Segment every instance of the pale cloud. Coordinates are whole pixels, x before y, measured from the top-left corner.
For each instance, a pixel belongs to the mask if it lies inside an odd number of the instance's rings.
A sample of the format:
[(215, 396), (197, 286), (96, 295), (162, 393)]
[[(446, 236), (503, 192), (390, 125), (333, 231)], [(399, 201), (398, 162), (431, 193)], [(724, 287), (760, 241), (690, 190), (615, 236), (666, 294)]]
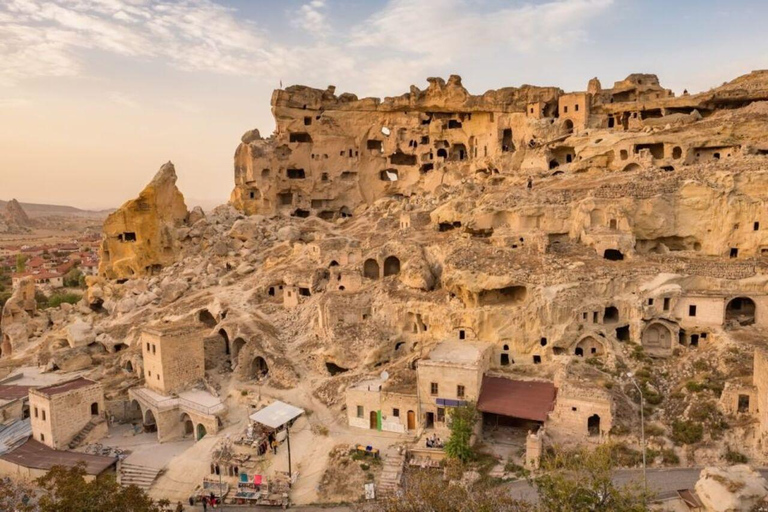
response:
[(141, 106), (138, 100), (136, 100), (132, 95), (122, 92), (116, 91), (108, 94), (109, 100), (118, 105), (132, 109), (136, 109)]
[(505, 46), (515, 51), (524, 53), (539, 49), (555, 49), (585, 38), (585, 24), (602, 13), (613, 4), (613, 0), (557, 0), (535, 5), (527, 4), (490, 11), (480, 11), (471, 0), (391, 0), (383, 10), (374, 14), (358, 29), (352, 33), (351, 46), (381, 48), (428, 57), (431, 62), (448, 62), (457, 57), (472, 54), (485, 49)]
[(8, 82), (35, 76), (73, 76), (82, 72), (82, 50), (99, 50), (118, 55), (149, 59), (163, 59), (179, 69), (240, 75), (274, 73), (285, 56), (285, 52), (272, 52), (267, 40), (255, 27), (236, 18), (233, 10), (207, 0), (8, 0), (0, 6), (0, 74)]
[(210, 0), (0, 0), (0, 85), (18, 84), (26, 78), (76, 76), (94, 72), (86, 67), (86, 53), (96, 51), (143, 61), (157, 61), (181, 70), (249, 77), (277, 84), (280, 79), (313, 83), (343, 79), (346, 83), (373, 94), (391, 93), (434, 69), (444, 69), (494, 47), (520, 53), (561, 48), (586, 38), (586, 25), (609, 8), (614, 0), (553, 0), (538, 4), (519, 4), (489, 12), (478, 8), (478, 0), (390, 0), (351, 33), (334, 29), (330, 22), (331, 0), (306, 0), (293, 14), (292, 26), (314, 37), (312, 43), (281, 44), (260, 27), (240, 17), (237, 11)]
[(292, 20), (292, 24), (308, 32), (313, 35), (320, 37), (324, 37), (329, 33), (330, 29), (326, 14), (327, 5), (325, 0), (311, 0), (300, 7), (296, 13), (296, 17)]

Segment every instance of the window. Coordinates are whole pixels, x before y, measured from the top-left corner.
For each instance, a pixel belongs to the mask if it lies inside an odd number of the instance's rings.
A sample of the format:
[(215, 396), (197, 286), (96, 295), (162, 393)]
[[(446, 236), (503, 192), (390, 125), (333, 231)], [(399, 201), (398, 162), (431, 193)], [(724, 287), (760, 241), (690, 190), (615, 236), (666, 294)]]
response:
[(45, 437), (43, 433), (42, 434), (41, 432), (40, 437), (41, 442), (44, 442), (45, 441)]
[(151, 371), (148, 370), (148, 376), (151, 377)]
[(670, 308), (670, 298), (665, 296), (663, 304), (663, 309), (664, 311), (668, 311)]
[(398, 408), (393, 408), (392, 412), (392, 416), (394, 417), (398, 417), (400, 416), (400, 412)]
[(457, 385), (457, 398), (464, 398), (465, 394), (465, 386), (461, 385)]
[(34, 409), (34, 414), (35, 418), (38, 418), (38, 409), (36, 406)]
[(364, 416), (364, 407), (360, 405), (358, 405), (357, 408), (357, 417), (359, 418), (363, 418)]
[(42, 420), (45, 421), (46, 421), (46, 412), (43, 408), (43, 410), (41, 410)]
[(741, 394), (738, 396), (737, 411), (740, 413), (745, 413), (749, 412), (750, 396)]
[(438, 393), (438, 383), (433, 382), (429, 385), (431, 386), (431, 390), (430, 391), (431, 395), (436, 396)]
[(760, 227), (760, 223), (758, 222), (754, 222), (753, 226), (753, 230), (756, 231), (758, 231)]
[(579, 106), (577, 103), (574, 107), (574, 110), (578, 112), (579, 110)]
[(464, 340), (466, 336), (465, 332), (464, 330), (460, 330), (459, 333), (459, 338), (460, 340)]
[(445, 408), (438, 408), (437, 411), (437, 421), (440, 422), (445, 422)]
[(564, 106), (563, 111), (565, 113), (569, 112), (568, 111), (568, 106)]
[(592, 323), (598, 323), (598, 312), (593, 312), (592, 321)]
[(160, 375), (158, 374), (156, 376), (158, 381), (159, 379), (160, 381)]
[(152, 353), (155, 354), (156, 354), (156, 345), (152, 344)]
[(738, 248), (731, 248), (729, 254), (730, 258), (736, 258), (738, 255)]
[(540, 364), (541, 362), (541, 356), (537, 355), (534, 355), (533, 358), (533, 363), (536, 364)]
[(688, 312), (690, 317), (695, 317), (697, 312), (697, 306), (695, 305), (689, 305)]
[(648, 305), (651, 306), (654, 304), (654, 300), (653, 298), (649, 298), (648, 301)]
[(150, 343), (147, 342), (146, 347), (148, 352), (150, 351), (151, 347), (150, 348)]
[(311, 125), (312, 121), (312, 118), (307, 116), (308, 117), (304, 117), (304, 125), (307, 126)]

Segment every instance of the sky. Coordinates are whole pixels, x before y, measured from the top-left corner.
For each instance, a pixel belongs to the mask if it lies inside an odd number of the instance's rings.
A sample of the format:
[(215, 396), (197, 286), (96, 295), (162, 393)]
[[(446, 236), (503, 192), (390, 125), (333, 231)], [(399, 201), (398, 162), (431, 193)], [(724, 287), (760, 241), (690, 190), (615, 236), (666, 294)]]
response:
[(116, 207), (137, 194), (165, 161), (173, 161), (188, 205), (210, 206), (226, 202), (233, 187), (233, 155), (242, 134), (255, 127), (266, 137), (274, 128), (269, 102), (274, 88), (302, 84), (365, 96), (398, 96), (412, 84), (425, 89), (427, 77), (461, 74), (465, 86), (473, 95), (501, 87), (528, 84), (557, 86), (567, 90), (585, 90), (588, 80), (597, 75), (605, 87), (633, 72), (658, 73), (662, 84), (678, 93), (703, 91), (755, 69), (768, 68), (768, 2), (762, 0), (93, 0), (0, 0), (0, 198), (96, 209)]

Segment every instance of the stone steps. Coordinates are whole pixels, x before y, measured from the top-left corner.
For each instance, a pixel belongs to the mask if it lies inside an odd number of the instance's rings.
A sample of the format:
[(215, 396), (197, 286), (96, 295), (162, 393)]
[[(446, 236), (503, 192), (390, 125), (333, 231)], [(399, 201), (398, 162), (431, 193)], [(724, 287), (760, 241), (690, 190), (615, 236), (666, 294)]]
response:
[(400, 489), (403, 475), (403, 469), (405, 462), (405, 454), (388, 455), (384, 461), (382, 472), (380, 476), (379, 483), (377, 491), (379, 495), (390, 495), (395, 493)]
[(99, 417), (100, 418), (91, 419), (75, 437), (69, 442), (68, 447), (71, 451), (76, 448), (84, 441), (87, 436), (96, 426), (105, 421), (104, 419)]
[(133, 464), (122, 462), (120, 470), (120, 483), (124, 486), (134, 485), (148, 491), (160, 472), (159, 469)]

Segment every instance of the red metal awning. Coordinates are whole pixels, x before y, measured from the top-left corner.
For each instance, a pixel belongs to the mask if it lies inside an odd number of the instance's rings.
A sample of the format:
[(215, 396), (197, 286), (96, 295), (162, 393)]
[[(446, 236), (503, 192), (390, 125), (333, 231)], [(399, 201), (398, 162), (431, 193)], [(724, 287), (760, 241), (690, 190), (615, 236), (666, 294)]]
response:
[(516, 418), (544, 422), (547, 418), (549, 412), (553, 409), (557, 390), (551, 382), (512, 380), (498, 377), (483, 377), (482, 387), (477, 406), (478, 410), (485, 413), (491, 413)]

